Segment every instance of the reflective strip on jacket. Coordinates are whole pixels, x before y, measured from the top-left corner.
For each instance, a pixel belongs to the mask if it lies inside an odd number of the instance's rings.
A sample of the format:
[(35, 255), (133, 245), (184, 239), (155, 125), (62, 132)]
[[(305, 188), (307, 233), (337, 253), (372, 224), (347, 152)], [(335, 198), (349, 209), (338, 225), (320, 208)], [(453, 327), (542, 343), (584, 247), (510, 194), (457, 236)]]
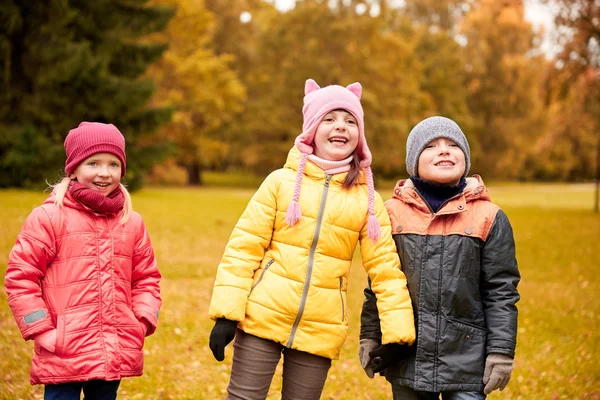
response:
[(348, 276), (355, 248), (359, 240), (364, 267), (373, 282), (373, 289), (377, 296), (377, 305), (381, 311), (383, 342), (413, 343), (415, 336), (412, 307), (391, 234), (390, 222), (380, 196), (375, 194), (375, 211), (381, 227), (382, 236), (375, 244), (367, 237), (368, 193), (363, 172), (358, 184), (348, 190), (341, 187), (346, 174), (326, 175), (322, 169), (307, 161), (303, 177), (299, 201), (303, 218), (293, 227), (285, 223), (286, 210), (293, 196), (297, 169), (302, 154), (294, 147), (289, 154), (285, 167), (270, 174), (252, 198), (233, 231), (218, 269), (210, 306), (210, 317), (241, 321), (239, 327), (247, 333), (277, 342), (287, 347), (336, 360), (347, 334), (347, 297)]
[(139, 213), (131, 212), (129, 220), (125, 225), (119, 223), (120, 216), (98, 215), (66, 194), (62, 208), (54, 205), (54, 193), (28, 216), (10, 253), (5, 279), (5, 288), (8, 295), (8, 302), (24, 339), (28, 340), (43, 332), (53, 329), (57, 330), (56, 351), (52, 353), (36, 343), (30, 374), (31, 384), (53, 384), (92, 380), (117, 380), (124, 377), (142, 375), (144, 332), (141, 320), (147, 320), (148, 336), (154, 332), (161, 303), (159, 284), (160, 276), (149, 237)]
[[(416, 353), (396, 366), (385, 370), (385, 376), (390, 382), (408, 386), (420, 391), (438, 392), (445, 391), (482, 391), (484, 386), (482, 381), (486, 356), (492, 352), (514, 357), (517, 331), (517, 302), (520, 298), (516, 288), (520, 278), (517, 266), (512, 228), (504, 212), (491, 202), (481, 177), (467, 178), (467, 186), (463, 193), (449, 200), (434, 214), (418, 193), (410, 180), (400, 181), (395, 189), (393, 197), (386, 204), (403, 270), (406, 275), (415, 313), (415, 323), (417, 327)], [(371, 290), (367, 286), (361, 319), (361, 338), (379, 338), (379, 319)]]

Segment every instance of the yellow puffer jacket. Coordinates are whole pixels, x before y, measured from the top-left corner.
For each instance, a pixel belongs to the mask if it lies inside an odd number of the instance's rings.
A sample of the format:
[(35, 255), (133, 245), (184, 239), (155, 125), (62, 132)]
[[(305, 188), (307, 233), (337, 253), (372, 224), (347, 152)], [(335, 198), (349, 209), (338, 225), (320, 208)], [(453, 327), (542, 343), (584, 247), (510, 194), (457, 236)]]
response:
[(209, 311), (211, 319), (224, 318), (241, 322), (238, 327), (249, 334), (277, 342), (287, 347), (336, 360), (347, 335), (346, 296), (350, 266), (356, 245), (360, 241), (364, 267), (372, 281), (372, 289), (376, 294), (384, 343), (413, 343), (415, 332), (412, 306), (391, 233), (390, 221), (380, 196), (376, 194), (375, 209), (381, 228), (381, 238), (374, 244), (367, 235), (368, 193), (364, 173), (360, 176), (359, 184), (348, 190), (341, 188), (346, 174), (326, 175), (323, 170), (310, 162), (306, 163), (299, 200), (302, 217), (295, 226), (285, 224), (286, 211), (293, 196), (296, 174), (301, 154), (294, 146), (289, 154), (284, 168), (273, 172), (265, 180), (251, 200), (233, 231), (218, 269)]

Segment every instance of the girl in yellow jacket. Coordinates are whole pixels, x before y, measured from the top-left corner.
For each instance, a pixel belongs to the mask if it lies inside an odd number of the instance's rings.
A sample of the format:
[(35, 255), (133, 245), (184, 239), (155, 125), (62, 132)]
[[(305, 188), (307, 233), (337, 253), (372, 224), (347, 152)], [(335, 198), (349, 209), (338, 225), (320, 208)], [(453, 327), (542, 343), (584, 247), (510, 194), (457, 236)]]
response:
[(225, 346), (235, 338), (232, 369), (227, 399), (265, 399), (280, 356), (284, 354), (282, 398), (310, 400), (320, 398), (332, 359), (337, 359), (347, 334), (346, 295), (350, 267), (356, 245), (360, 241), (362, 259), (376, 295), (381, 325), (383, 347), (411, 345), (415, 338), (412, 306), (391, 233), (390, 221), (380, 196), (374, 190), (370, 166), (371, 156), (365, 137), (363, 111), (360, 101), (362, 87), (358, 82), (345, 87), (334, 85), (321, 88), (310, 78), (305, 85), (303, 131), (296, 139), (283, 168), (270, 173), (252, 198), (233, 231), (218, 269), (210, 306), (210, 317), (216, 321), (210, 336), (210, 347), (217, 361), (223, 361)]

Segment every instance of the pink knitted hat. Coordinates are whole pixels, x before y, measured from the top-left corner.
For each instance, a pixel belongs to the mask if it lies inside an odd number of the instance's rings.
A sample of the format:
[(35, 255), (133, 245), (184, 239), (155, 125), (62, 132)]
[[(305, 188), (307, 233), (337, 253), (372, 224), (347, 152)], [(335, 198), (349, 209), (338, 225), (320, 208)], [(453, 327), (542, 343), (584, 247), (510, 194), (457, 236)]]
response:
[(322, 88), (313, 79), (308, 79), (305, 84), (305, 91), (303, 111), (304, 120), (302, 133), (295, 140), (296, 146), (302, 154), (297, 174), (294, 195), (286, 213), (286, 222), (291, 226), (295, 225), (301, 217), (300, 207), (298, 202), (302, 178), (308, 155), (313, 154), (314, 150), (313, 144), (317, 129), (324, 116), (333, 110), (342, 109), (351, 113), (356, 119), (359, 130), (359, 136), (356, 151), (361, 169), (365, 169), (369, 194), (369, 207), (368, 230), (369, 237), (375, 242), (380, 236), (380, 227), (374, 211), (374, 188), (372, 172), (370, 166), (372, 157), (366, 141), (364, 130), (364, 113), (360, 100), (362, 93), (361, 83), (355, 82), (346, 87), (336, 85), (332, 85)]
[(122, 134), (114, 125), (94, 122), (81, 122), (77, 128), (70, 130), (64, 142), (67, 158), (65, 164), (65, 170), (67, 175), (71, 175), (81, 162), (96, 153), (109, 153), (114, 155), (120, 160), (122, 169), (121, 176), (125, 176), (126, 168), (125, 140)]

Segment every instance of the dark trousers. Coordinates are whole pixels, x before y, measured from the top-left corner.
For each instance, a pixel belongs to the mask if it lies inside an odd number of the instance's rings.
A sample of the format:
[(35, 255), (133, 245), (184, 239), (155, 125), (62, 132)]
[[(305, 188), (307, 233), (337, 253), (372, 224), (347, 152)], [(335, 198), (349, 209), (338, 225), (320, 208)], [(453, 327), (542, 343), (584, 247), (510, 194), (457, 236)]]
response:
[(91, 381), (81, 382), (64, 383), (52, 385), (52, 384), (45, 385), (44, 400), (80, 400), (82, 389), (84, 394), (84, 400), (115, 400), (117, 397), (117, 391), (121, 380), (114, 381), (92, 380)]

